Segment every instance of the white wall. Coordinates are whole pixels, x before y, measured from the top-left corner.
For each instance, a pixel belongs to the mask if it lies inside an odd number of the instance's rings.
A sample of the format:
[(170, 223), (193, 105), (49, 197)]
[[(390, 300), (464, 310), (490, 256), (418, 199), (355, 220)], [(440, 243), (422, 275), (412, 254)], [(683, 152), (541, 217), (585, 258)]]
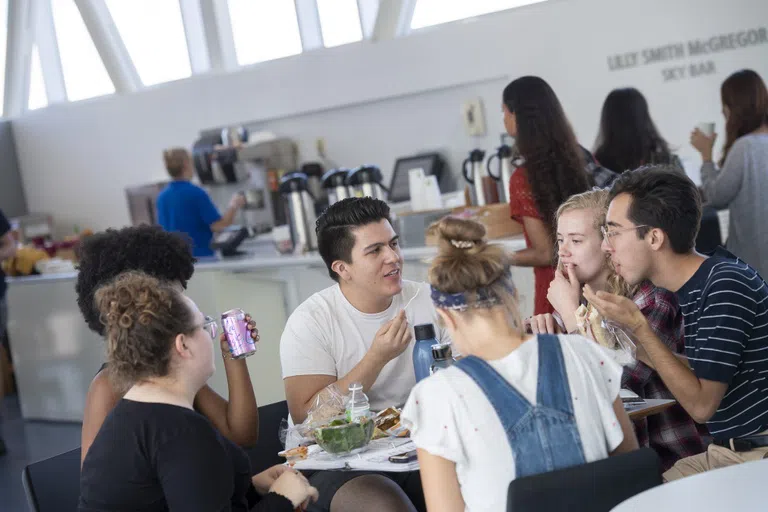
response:
[[(607, 56), (745, 29), (768, 26), (768, 2), (761, 0), (552, 0), (546, 3), (422, 31), (404, 38), (377, 43), (363, 43), (322, 50), (250, 67), (234, 74), (204, 76), (152, 88), (133, 95), (107, 97), (74, 104), (56, 105), (12, 121), (29, 209), (53, 213), (62, 225), (101, 228), (129, 223), (124, 187), (165, 177), (159, 157), (164, 146), (191, 144), (201, 129), (249, 121), (299, 141), (305, 158), (314, 158), (314, 138), (325, 136), (330, 157), (341, 164), (378, 163), (388, 173), (396, 157), (425, 149), (443, 149), (455, 171), (467, 149), (477, 146), (489, 149), (497, 145), (501, 124), (499, 110), (501, 89), (510, 78), (532, 73), (546, 78), (557, 91), (583, 145), (593, 146), (602, 99), (614, 87), (632, 85), (645, 92), (662, 133), (695, 168), (696, 159), (687, 142), (691, 128), (698, 122), (716, 120), (722, 133), (718, 86), (730, 72), (749, 66), (768, 78), (768, 45), (718, 53), (708, 57), (718, 67), (714, 75), (664, 84), (660, 64), (609, 73)], [(460, 101), (477, 96), (484, 98), (489, 136), (475, 140), (464, 134), (459, 113)], [(687, 60), (666, 65), (688, 65)]]

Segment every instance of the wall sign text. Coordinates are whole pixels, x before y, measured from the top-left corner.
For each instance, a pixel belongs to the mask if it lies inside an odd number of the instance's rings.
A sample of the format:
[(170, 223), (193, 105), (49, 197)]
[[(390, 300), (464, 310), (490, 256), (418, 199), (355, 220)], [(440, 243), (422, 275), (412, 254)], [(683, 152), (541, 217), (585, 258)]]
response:
[(768, 29), (761, 27), (757, 28), (717, 35), (706, 38), (670, 44), (609, 56), (607, 60), (609, 71), (620, 71), (655, 64), (671, 64), (681, 60), (700, 59), (685, 64), (669, 65), (660, 70), (664, 83), (689, 78), (693, 78), (716, 73), (715, 61), (704, 59), (708, 56), (728, 51), (768, 44)]

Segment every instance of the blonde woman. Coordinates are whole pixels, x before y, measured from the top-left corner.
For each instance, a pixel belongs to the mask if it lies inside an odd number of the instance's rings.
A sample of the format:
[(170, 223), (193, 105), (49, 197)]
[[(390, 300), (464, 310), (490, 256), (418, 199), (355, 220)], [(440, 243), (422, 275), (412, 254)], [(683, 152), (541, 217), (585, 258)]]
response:
[(418, 450), (422, 482), (428, 510), (443, 512), (506, 510), (507, 487), (513, 479), (581, 464), (636, 449), (638, 444), (619, 396), (621, 369), (600, 346), (580, 336), (526, 335), (523, 331), (506, 253), (502, 247), (485, 243), (485, 227), (473, 221), (446, 217), (437, 226), (440, 250), (430, 269), (431, 298), (458, 351), (466, 356), (454, 366), (439, 372), (415, 385), (402, 414)]
[[(548, 298), (557, 312), (553, 315), (541, 315), (531, 318), (531, 331), (539, 333), (578, 332), (576, 311), (584, 301), (582, 287), (589, 286), (596, 292), (601, 290), (632, 298), (646, 317), (657, 336), (675, 352), (682, 354), (684, 350), (684, 338), (682, 328), (682, 318), (676, 297), (670, 292), (655, 287), (647, 281), (631, 289), (614, 270), (601, 247), (603, 243), (610, 244), (610, 239), (605, 240), (601, 231), (609, 204), (609, 190), (595, 190), (573, 196), (560, 206), (556, 215), (558, 252), (560, 269), (549, 287)], [(680, 405), (634, 423), (640, 446), (649, 446), (655, 449), (661, 458), (666, 470), (678, 460), (704, 451), (704, 444), (696, 424)], [(674, 398), (655, 370), (640, 361), (624, 368), (621, 384), (646, 399)]]

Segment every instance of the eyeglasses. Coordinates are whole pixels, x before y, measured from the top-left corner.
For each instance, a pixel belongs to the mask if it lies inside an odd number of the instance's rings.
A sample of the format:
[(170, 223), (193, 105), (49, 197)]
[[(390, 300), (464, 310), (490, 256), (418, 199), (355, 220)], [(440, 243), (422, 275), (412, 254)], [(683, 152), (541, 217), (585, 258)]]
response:
[(215, 319), (209, 316), (205, 316), (205, 319), (202, 328), (208, 332), (212, 339), (215, 339), (217, 332), (217, 323)]
[(644, 225), (637, 225), (639, 226), (628, 227), (630, 228), (608, 230), (607, 226), (601, 226), (600, 229), (604, 239), (612, 248), (613, 246), (611, 239), (620, 234), (628, 231), (632, 231), (641, 228), (646, 228), (650, 226)]

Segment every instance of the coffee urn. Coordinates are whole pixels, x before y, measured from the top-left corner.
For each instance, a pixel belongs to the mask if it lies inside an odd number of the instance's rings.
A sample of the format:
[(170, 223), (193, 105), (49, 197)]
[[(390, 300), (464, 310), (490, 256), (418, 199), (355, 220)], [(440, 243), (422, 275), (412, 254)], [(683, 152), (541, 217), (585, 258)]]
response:
[(347, 185), (353, 195), (361, 197), (371, 197), (382, 200), (386, 200), (387, 189), (382, 185), (383, 177), (381, 171), (378, 167), (370, 165), (365, 165), (350, 171), (347, 177)]
[(315, 230), (316, 217), (314, 199), (309, 192), (307, 175), (300, 172), (293, 172), (285, 175), (280, 181), (279, 190), (289, 211), (291, 237), (297, 252), (305, 252), (317, 249), (317, 238)]
[(475, 206), (485, 206), (487, 203), (483, 180), (485, 176), (485, 170), (483, 167), (483, 162), (485, 155), (485, 151), (478, 149), (474, 149), (469, 153), (469, 157), (463, 162), (463, 175), (466, 181), (473, 186), (475, 202)]
[[(509, 186), (511, 177), (517, 167), (512, 161), (513, 150), (511, 146), (503, 144), (490, 156), (487, 162), (487, 170), (489, 175), (499, 183), (502, 189), (504, 198), (506, 203), (510, 203), (510, 188)], [(494, 174), (492, 167), (493, 160), (498, 158), (498, 174)]]
[(331, 205), (346, 198), (351, 197), (350, 192), (346, 185), (346, 180), (350, 169), (342, 168), (331, 170), (325, 173), (322, 178), (322, 187), (326, 190), (328, 197), (329, 205)]

